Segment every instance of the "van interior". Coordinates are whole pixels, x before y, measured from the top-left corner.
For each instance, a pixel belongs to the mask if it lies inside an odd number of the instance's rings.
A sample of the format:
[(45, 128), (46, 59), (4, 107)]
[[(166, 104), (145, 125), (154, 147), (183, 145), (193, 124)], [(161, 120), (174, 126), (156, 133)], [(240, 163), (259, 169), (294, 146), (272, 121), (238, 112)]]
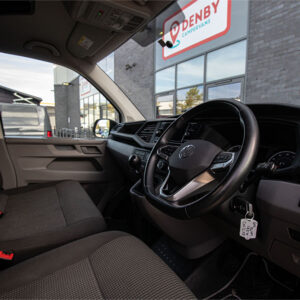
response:
[[(41, 60), (66, 67), (80, 74), (109, 99), (119, 113), (121, 120), (106, 122), (106, 136), (99, 132), (99, 120), (93, 128), (96, 138), (72, 138), (42, 135), (26, 137), (15, 134), (6, 134), (5, 125), (7, 116), (1, 108), (0, 145), (0, 168), (1, 182), (0, 205), (0, 299), (7, 299), (214, 299), (300, 299), (300, 181), (300, 107), (279, 104), (256, 104), (246, 105), (239, 101), (224, 99), (205, 102), (174, 116), (148, 120), (117, 85), (96, 64), (134, 36), (137, 43), (148, 45), (155, 40), (146, 34), (147, 24), (175, 2), (170, 0), (160, 1), (144, 0), (100, 1), (0, 1), (0, 52)], [(162, 47), (170, 47), (163, 40)]]

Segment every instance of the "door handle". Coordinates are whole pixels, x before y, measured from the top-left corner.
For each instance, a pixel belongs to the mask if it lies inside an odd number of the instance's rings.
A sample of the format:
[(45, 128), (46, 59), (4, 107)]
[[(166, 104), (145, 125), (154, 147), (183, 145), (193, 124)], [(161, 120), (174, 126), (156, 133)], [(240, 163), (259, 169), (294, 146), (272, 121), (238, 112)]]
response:
[(81, 146), (81, 149), (84, 154), (102, 154), (102, 153), (98, 147), (94, 146)]

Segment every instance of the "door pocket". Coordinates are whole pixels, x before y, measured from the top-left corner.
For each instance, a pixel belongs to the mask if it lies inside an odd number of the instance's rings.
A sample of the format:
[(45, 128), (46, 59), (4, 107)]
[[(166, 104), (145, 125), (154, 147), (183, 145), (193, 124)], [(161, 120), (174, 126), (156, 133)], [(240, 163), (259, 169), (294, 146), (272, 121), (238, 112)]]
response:
[(70, 171), (89, 172), (93, 172), (97, 171), (98, 172), (103, 170), (102, 166), (99, 163), (96, 159), (92, 158), (57, 158), (51, 162), (47, 167), (47, 169), (51, 170), (60, 171)]

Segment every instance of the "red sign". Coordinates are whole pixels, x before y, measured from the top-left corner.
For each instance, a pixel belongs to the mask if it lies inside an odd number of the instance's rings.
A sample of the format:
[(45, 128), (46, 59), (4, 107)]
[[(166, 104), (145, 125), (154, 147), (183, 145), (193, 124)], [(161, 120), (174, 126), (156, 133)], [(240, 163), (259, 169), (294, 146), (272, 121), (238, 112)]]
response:
[(229, 31), (231, 23), (231, 0), (193, 0), (178, 11), (173, 14), (164, 21), (163, 28), (164, 35), (163, 38), (164, 42), (171, 41), (173, 45), (173, 48), (163, 47), (163, 57), (165, 60), (215, 39), (225, 34)]

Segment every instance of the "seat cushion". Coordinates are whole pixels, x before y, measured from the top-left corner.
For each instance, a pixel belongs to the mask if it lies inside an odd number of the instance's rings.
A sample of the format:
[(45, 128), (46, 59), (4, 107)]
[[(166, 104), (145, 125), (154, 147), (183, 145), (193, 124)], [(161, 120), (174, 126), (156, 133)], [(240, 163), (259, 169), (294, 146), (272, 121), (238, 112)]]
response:
[(88, 235), (104, 231), (105, 229), (105, 222), (99, 211), (80, 184), (76, 182), (69, 181), (59, 183), (52, 185), (21, 192), (8, 193), (5, 209), (5, 214), (0, 220), (0, 250), (13, 250), (16, 254), (16, 260), (19, 261), (42, 252)]
[(187, 299), (194, 298), (193, 294), (169, 267), (151, 250), (143, 243), (134, 237), (120, 232), (106, 232), (87, 237), (40, 255), (10, 268), (0, 273), (0, 299), (38, 299), (68, 299), (72, 298), (83, 299)]

